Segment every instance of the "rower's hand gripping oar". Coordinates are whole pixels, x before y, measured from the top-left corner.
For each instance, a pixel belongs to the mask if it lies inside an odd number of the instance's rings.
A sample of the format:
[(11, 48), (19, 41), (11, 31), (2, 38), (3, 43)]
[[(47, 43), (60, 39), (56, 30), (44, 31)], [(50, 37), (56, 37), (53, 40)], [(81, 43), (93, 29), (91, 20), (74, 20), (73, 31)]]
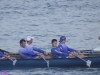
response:
[(11, 56), (6, 56), (7, 58), (13, 62), (13, 65), (14, 67), (17, 61), (15, 58), (14, 60), (9, 57)]
[(43, 59), (47, 64), (47, 68), (49, 69), (49, 61), (44, 58), (44, 55), (41, 55), (41, 56)]
[(81, 58), (76, 55), (73, 56), (77, 57), (82, 60), (86, 62), (86, 64), (90, 69), (91, 63), (92, 61), (89, 60), (85, 61), (87, 60)]

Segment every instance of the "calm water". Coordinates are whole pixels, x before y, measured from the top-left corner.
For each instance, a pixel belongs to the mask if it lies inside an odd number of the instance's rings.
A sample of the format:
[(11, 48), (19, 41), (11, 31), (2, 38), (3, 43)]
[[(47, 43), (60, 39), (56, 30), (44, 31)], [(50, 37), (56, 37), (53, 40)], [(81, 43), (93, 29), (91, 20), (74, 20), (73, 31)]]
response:
[[(97, 38), (99, 35), (100, 37), (100, 0), (0, 0), (0, 48), (5, 50), (17, 53), (18, 51), (19, 45), (19, 41), (21, 38), (25, 38), (28, 36), (33, 36), (35, 37), (34, 42), (33, 44), (36, 46), (49, 52), (51, 47), (51, 39), (55, 38), (59, 40), (59, 38), (61, 35), (65, 35), (67, 38), (68, 42), (66, 43), (68, 46), (77, 50), (92, 49), (100, 46), (100, 42)], [(13, 70), (3, 71), (9, 73), (9, 75), (41, 75), (86, 75), (100, 75), (99, 68), (90, 68), (92, 69), (86, 68), (50, 68), (48, 71), (46, 68), (42, 69), (43, 68), (36, 68), (38, 69), (22, 70)]]

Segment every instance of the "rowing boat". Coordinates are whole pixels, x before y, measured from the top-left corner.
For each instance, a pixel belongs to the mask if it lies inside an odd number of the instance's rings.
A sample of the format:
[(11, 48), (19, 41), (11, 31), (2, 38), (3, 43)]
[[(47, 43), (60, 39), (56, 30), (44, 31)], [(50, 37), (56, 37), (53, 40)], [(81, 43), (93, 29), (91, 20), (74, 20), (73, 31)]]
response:
[[(47, 63), (42, 59), (23, 59), (18, 55), (20, 54), (14, 54), (16, 55), (12, 55), (15, 56), (17, 59), (17, 61), (15, 65), (13, 65), (11, 60), (7, 59), (5, 60), (0, 60), (0, 70), (4, 70), (17, 69), (24, 69), (39, 68), (46, 68), (47, 67)], [(75, 67), (82, 67), (87, 68), (86, 64), (87, 63), (82, 60), (78, 58), (59, 58), (61, 59), (55, 58), (49, 58), (51, 59), (47, 59), (45, 60), (49, 61), (49, 67), (57, 67), (62, 68), (66, 67), (64, 68)], [(82, 59), (87, 60), (91, 60), (92, 61), (91, 66), (92, 68), (99, 67), (100, 67), (100, 52), (92, 52), (92, 50), (88, 50), (89, 51), (85, 52), (87, 50), (84, 51), (83, 51), (85, 55), (89, 56), (85, 58)]]

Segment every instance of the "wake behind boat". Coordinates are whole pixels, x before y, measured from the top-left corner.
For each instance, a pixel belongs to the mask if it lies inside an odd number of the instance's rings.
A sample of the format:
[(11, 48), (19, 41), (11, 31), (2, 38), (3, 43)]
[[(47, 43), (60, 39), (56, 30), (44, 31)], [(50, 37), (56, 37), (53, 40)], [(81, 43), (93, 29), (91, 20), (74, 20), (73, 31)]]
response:
[[(13, 62), (8, 59), (0, 60), (0, 70), (4, 70), (17, 69), (24, 69), (39, 68), (46, 68), (47, 67), (47, 63), (42, 59), (22, 59), (19, 54), (12, 54), (14, 55), (10, 55), (16, 58), (17, 59), (17, 63), (16, 61), (15, 65), (13, 65)], [(48, 62), (49, 60), (49, 67), (56, 67), (63, 68), (63, 67), (67, 68), (72, 67), (70, 68), (75, 67), (81, 67), (88, 68), (85, 61), (82, 60), (78, 58), (52, 58), (52, 56), (53, 55), (49, 54), (51, 57), (50, 59), (46, 59)], [(90, 50), (82, 50), (81, 53), (83, 53), (89, 57), (83, 58), (83, 59), (87, 61), (87, 60), (91, 60), (92, 62), (90, 67), (92, 68), (97, 67), (95, 68), (100, 67), (100, 52), (98, 52)]]

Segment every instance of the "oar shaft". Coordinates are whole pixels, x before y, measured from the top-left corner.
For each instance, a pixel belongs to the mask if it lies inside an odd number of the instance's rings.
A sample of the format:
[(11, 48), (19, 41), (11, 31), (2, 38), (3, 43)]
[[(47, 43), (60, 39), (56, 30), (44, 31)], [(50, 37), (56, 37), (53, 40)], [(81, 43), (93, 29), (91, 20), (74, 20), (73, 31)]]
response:
[(77, 57), (82, 60), (86, 62), (86, 60), (79, 57), (80, 56), (75, 55), (73, 56)]
[(43, 59), (47, 62), (45, 58), (43, 56)]
[(12, 59), (8, 57), (9, 60), (14, 61)]
[(49, 63), (44, 57), (44, 55), (41, 55), (41, 56), (46, 63), (47, 63), (47, 67), (49, 68)]
[(77, 56), (77, 57), (86, 62), (86, 60), (81, 58)]
[(9, 57), (11, 56), (6, 56), (6, 58), (7, 58), (12, 61), (14, 61)]
[(14, 66), (15, 66), (15, 65), (17, 61), (16, 59), (14, 60), (9, 57), (10, 56), (6, 56), (8, 59), (12, 61)]
[(47, 63), (48, 63), (46, 59), (45, 59), (43, 55), (41, 56), (46, 62)]
[(81, 58), (76, 55), (73, 56), (75, 56), (84, 61), (85, 61), (87, 66), (90, 67), (91, 63), (91, 61), (90, 60), (86, 61), (86, 60)]

